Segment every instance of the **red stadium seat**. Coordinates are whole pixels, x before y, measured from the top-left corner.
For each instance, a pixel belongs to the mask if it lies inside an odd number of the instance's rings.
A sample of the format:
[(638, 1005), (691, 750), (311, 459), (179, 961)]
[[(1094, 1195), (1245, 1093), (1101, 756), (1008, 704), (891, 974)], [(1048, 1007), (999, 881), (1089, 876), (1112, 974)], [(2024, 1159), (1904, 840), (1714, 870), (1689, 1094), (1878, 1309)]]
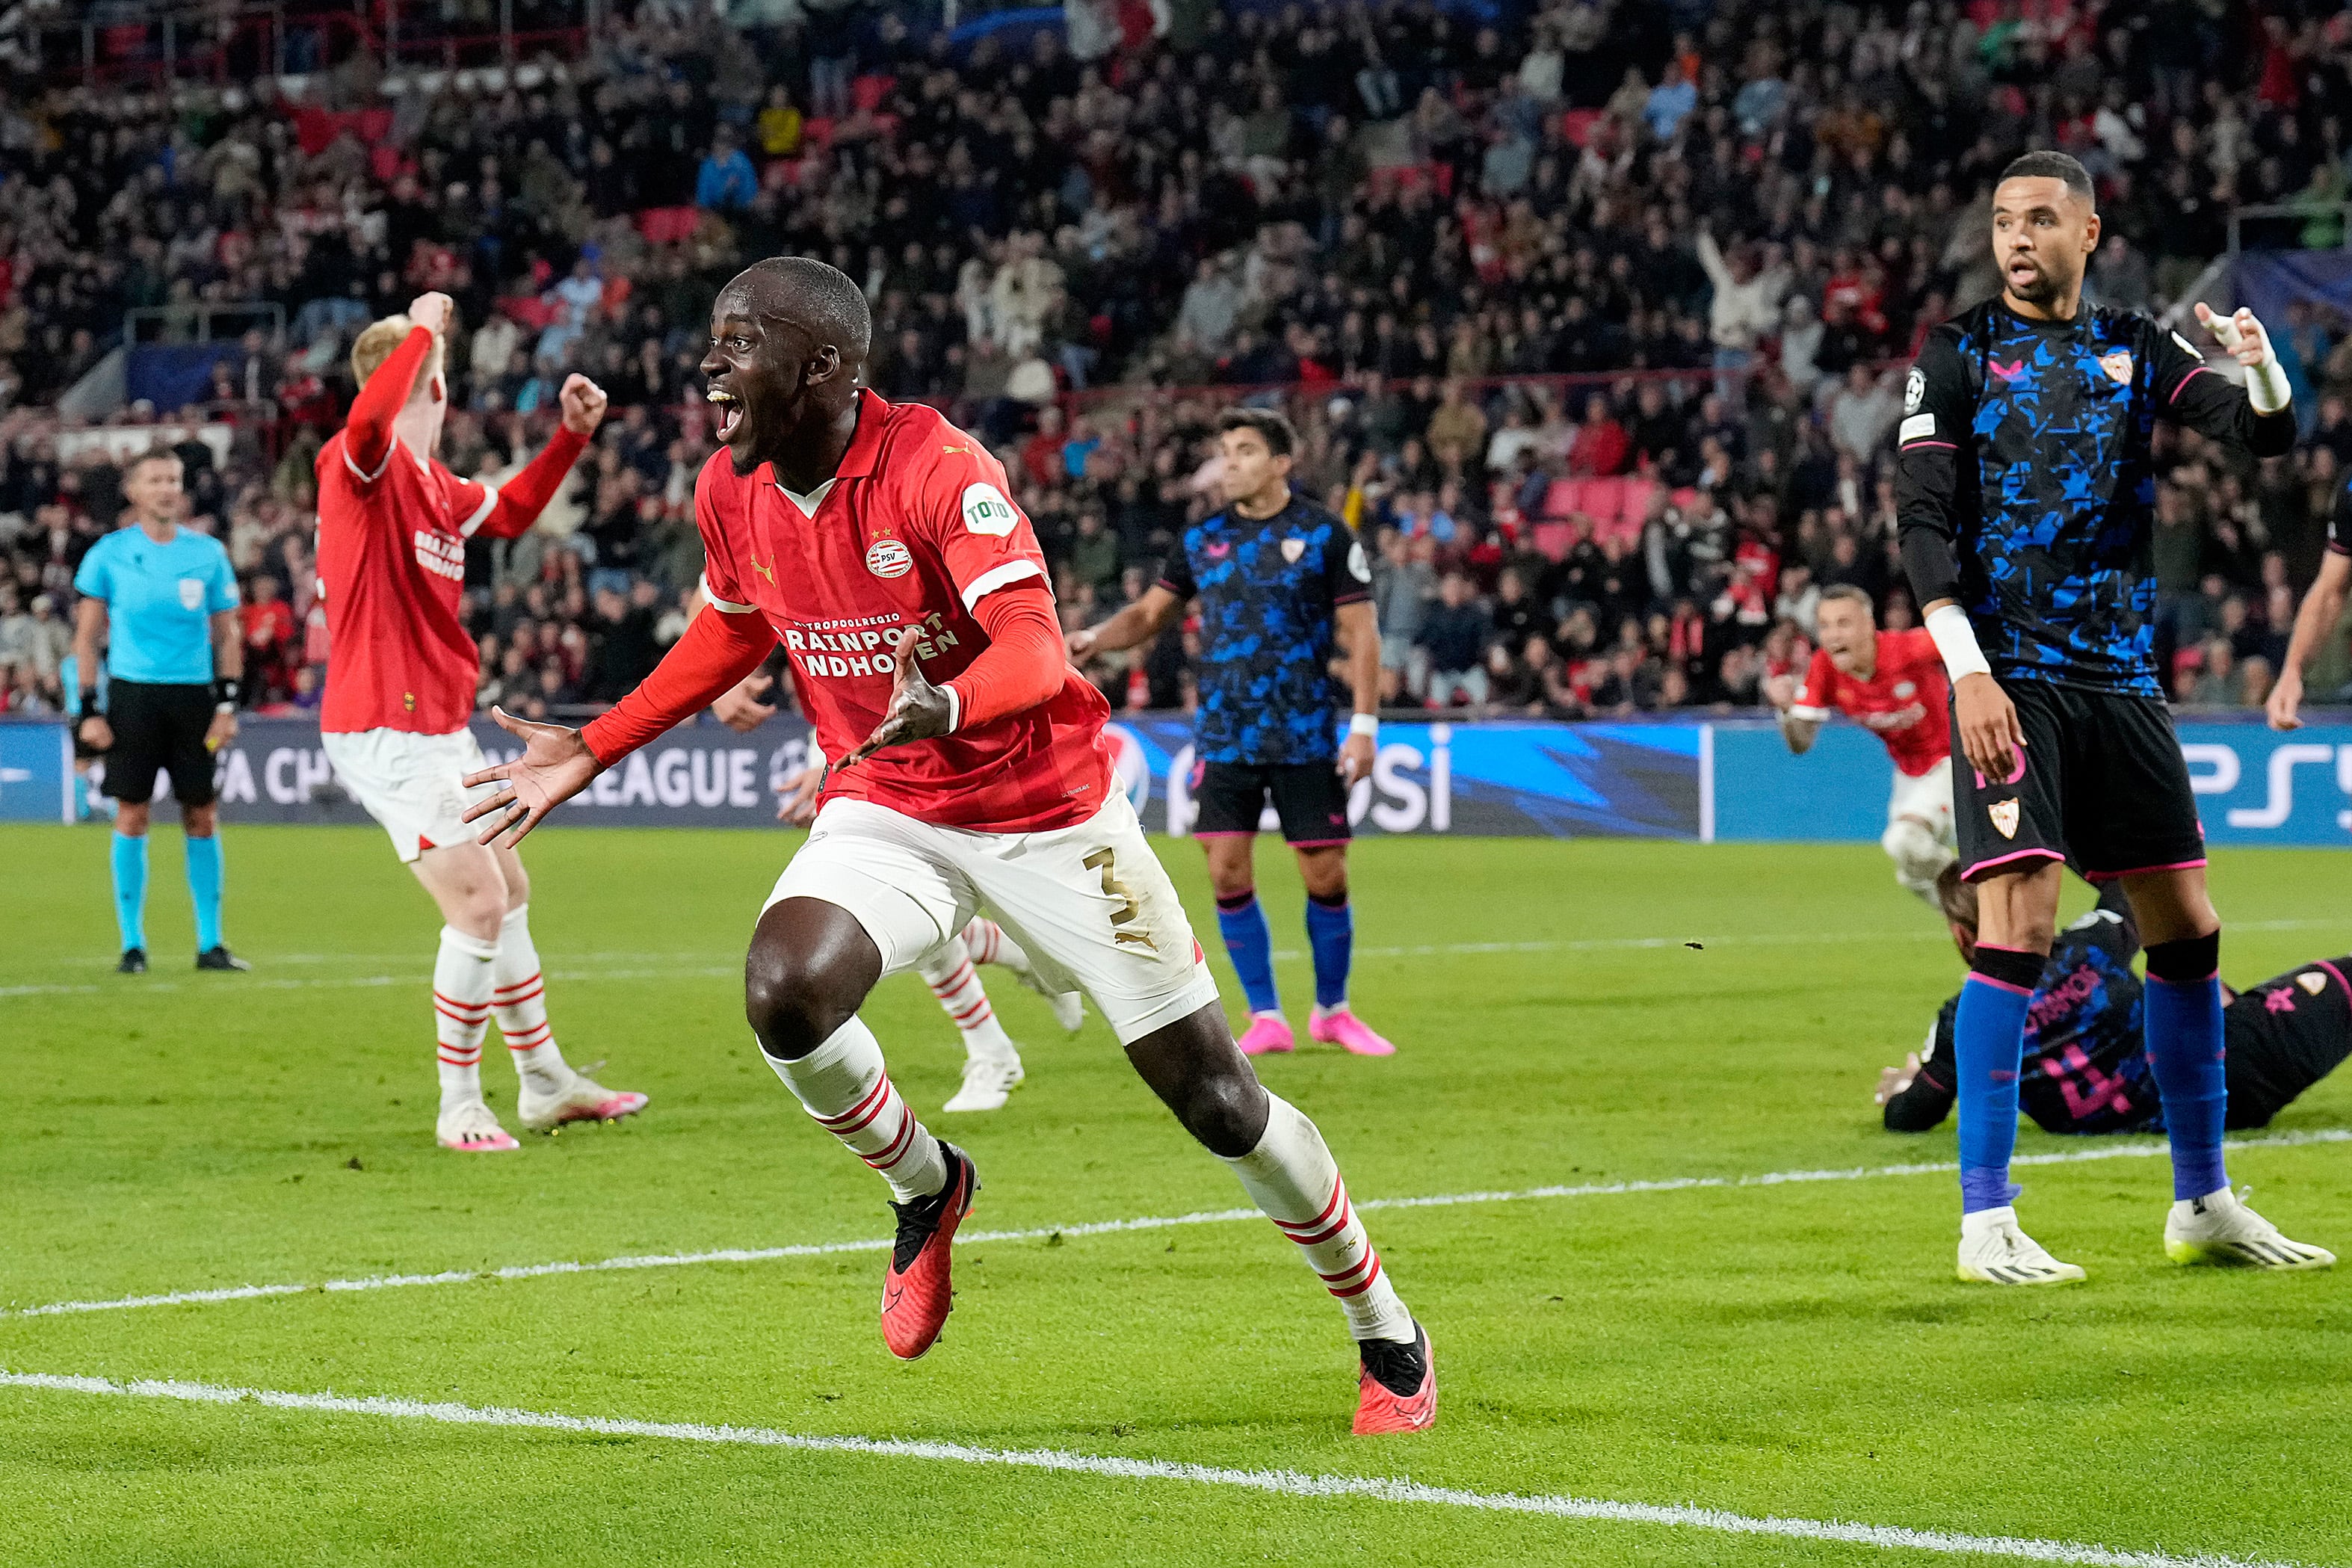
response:
[(1651, 505), (1660, 489), (1658, 482), (1653, 479), (1638, 476), (1627, 476), (1622, 481), (1622, 494), (1620, 514), (1626, 526), (1637, 532), (1645, 525)]
[(1537, 552), (1554, 563), (1564, 560), (1574, 542), (1574, 528), (1565, 521), (1542, 521), (1536, 523), (1532, 532), (1532, 542)]
[(635, 215), (635, 226), (648, 244), (659, 246), (677, 243), (690, 237), (700, 221), (699, 210), (691, 205), (643, 209)]
[(851, 81), (852, 102), (856, 110), (871, 112), (877, 110), (895, 85), (895, 77), (888, 74), (877, 73), (858, 76)]
[(1613, 532), (1622, 510), (1625, 481), (1622, 477), (1605, 476), (1587, 479), (1580, 510), (1593, 520), (1597, 533)]
[(1584, 493), (1586, 481), (1579, 479), (1562, 479), (1552, 481), (1547, 489), (1539, 509), (1541, 518), (1549, 521), (1561, 521), (1585, 510)]

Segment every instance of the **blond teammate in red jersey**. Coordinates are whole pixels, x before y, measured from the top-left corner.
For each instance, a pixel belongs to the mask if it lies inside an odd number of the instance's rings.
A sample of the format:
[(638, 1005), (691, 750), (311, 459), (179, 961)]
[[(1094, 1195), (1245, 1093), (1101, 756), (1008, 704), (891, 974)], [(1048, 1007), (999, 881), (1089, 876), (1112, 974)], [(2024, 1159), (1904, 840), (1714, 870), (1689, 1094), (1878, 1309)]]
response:
[(1935, 907), (1937, 875), (1956, 857), (1948, 679), (1934, 640), (1926, 630), (1879, 631), (1869, 595), (1852, 585), (1836, 585), (1822, 594), (1817, 612), (1818, 647), (1800, 689), (1784, 675), (1769, 683), (1766, 694), (1778, 711), (1781, 731), (1791, 752), (1803, 754), (1832, 711), (1841, 711), (1880, 736), (1895, 763), (1895, 778), (1882, 846), (1895, 863), (1897, 883)]
[(816, 261), (781, 258), (748, 268), (719, 294), (704, 367), (723, 446), (696, 489), (710, 602), (646, 682), (584, 731), (499, 719), (529, 743), (521, 761), (474, 775), (507, 787), (467, 815), (509, 843), (621, 756), (733, 687), (782, 639), (832, 771), (815, 825), (761, 912), (746, 961), (747, 1013), (764, 1057), (813, 1117), (886, 1177), (896, 1201), (898, 1240), (886, 1271), (881, 1328), (892, 1353), (911, 1359), (931, 1347), (950, 1309), (950, 1244), (978, 1184), (970, 1157), (932, 1136), (893, 1087), (857, 1008), (880, 976), (918, 963), (986, 901), (1040, 964), (1087, 991), (1145, 1079), (1198, 1140), (1221, 1157), (1340, 1300), (1360, 1352), (1358, 1433), (1419, 1430), (1435, 1417), (1429, 1342), (1385, 1277), (1324, 1142), (1306, 1116), (1264, 1089), (1233, 1039), (1184, 912), (1108, 763), (1103, 699), (1066, 663), (1043, 558), (996, 459), (927, 406), (891, 406), (858, 385), (872, 328), (866, 300), (847, 277)]
[(445, 1147), (469, 1152), (517, 1148), (482, 1099), (478, 1062), (486, 1027), (494, 1016), (520, 1079), (517, 1113), (526, 1128), (546, 1131), (568, 1121), (617, 1118), (644, 1108), (646, 1096), (607, 1091), (564, 1063), (547, 1016), (543, 979), (528, 925), (529, 881), (512, 848), (487, 849), (463, 824), (465, 774), (486, 764), (467, 726), (478, 680), (478, 654), (461, 620), (466, 540), (516, 537), (534, 522), (603, 417), (605, 396), (583, 376), (571, 376), (561, 390), (562, 422), (546, 448), (502, 487), (458, 479), (434, 457), (447, 405), (440, 342), (451, 304), (435, 292), (414, 300), (408, 315), (372, 323), (353, 345), (352, 365), (361, 388), (346, 425), (318, 455), (319, 566), (331, 649), (320, 711), (322, 742), (338, 776), (389, 834), (399, 856), (433, 896), (444, 917), (433, 980), (440, 1097), (436, 1137)]

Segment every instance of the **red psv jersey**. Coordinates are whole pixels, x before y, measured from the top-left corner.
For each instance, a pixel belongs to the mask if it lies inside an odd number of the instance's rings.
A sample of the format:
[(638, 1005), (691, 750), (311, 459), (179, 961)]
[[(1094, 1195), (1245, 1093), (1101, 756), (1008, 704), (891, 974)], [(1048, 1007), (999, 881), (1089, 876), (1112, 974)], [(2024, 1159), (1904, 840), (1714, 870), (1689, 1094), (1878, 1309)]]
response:
[(1866, 681), (1840, 671), (1826, 651), (1816, 651), (1790, 711), (1799, 718), (1821, 722), (1838, 710), (1876, 733), (1886, 746), (1898, 771), (1908, 776), (1921, 776), (1950, 755), (1947, 676), (1931, 636), (1923, 629), (1876, 632), (1874, 674)]
[(318, 571), (329, 629), (329, 660), (320, 709), (320, 729), (329, 732), (353, 732), (380, 728), (429, 734), (445, 734), (466, 728), (478, 683), (478, 651), (461, 621), (466, 540), (488, 519), (499, 498), (495, 488), (458, 478), (436, 459), (422, 459), (395, 438), (376, 474), (362, 474), (348, 454), (346, 431), (327, 441), (316, 460), (319, 524)]
[[(989, 644), (971, 609), (989, 593), (1016, 584), (1050, 584), (1030, 522), (1012, 500), (1003, 467), (976, 441), (927, 405), (892, 405), (863, 391), (856, 432), (833, 479), (811, 496), (793, 497), (765, 466), (739, 477), (723, 449), (708, 461), (697, 482), (697, 515), (707, 553), (707, 593), (721, 612), (761, 614), (788, 653), (803, 708), (825, 755), (838, 759), (860, 745), (885, 717), (892, 691), (896, 641), (905, 627), (922, 629), (913, 652), (926, 679), (941, 685), (961, 674)], [(1083, 822), (1104, 806), (1112, 776), (1102, 730), (1109, 710), (1100, 694), (1065, 662), (1061, 687), (1045, 703), (936, 739), (887, 749), (828, 781), (824, 798), (863, 799), (929, 823), (994, 832), (1041, 831)]]

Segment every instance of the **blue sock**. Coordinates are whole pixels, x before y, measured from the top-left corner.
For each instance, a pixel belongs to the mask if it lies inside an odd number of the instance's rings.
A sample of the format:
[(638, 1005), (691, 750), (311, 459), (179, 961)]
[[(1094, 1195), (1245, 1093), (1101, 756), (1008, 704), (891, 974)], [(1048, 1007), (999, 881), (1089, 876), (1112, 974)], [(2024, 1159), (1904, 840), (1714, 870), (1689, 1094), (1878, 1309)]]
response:
[(2018, 1192), (2008, 1180), (2016, 1137), (2024, 1026), (2029, 1001), (2045, 959), (2040, 953), (1979, 944), (1971, 971), (1961, 989), (1954, 1040), (1960, 1171), (1964, 1214), (2005, 1206)]
[(2201, 1197), (2228, 1186), (2221, 1147), (2227, 1100), (2222, 1014), (2218, 971), (2219, 931), (2206, 936), (2151, 945), (2147, 951), (2148, 981), (2145, 994), (2145, 1029), (2147, 1055), (2159, 1092), (2172, 1158), (2176, 1200)]
[(1313, 958), (1317, 1005), (1329, 1010), (1346, 1003), (1352, 950), (1352, 911), (1345, 892), (1334, 902), (1328, 903), (1310, 894), (1306, 908), (1306, 924)]
[(143, 918), (149, 860), (147, 837), (127, 837), (118, 832), (111, 838), (111, 865), (114, 897), (122, 950), (145, 947)]
[(209, 837), (189, 837), (184, 840), (186, 874), (194, 905), (197, 951), (202, 953), (222, 944), (220, 915), (225, 879), (224, 854), (217, 835)]
[(1223, 941), (1253, 1014), (1279, 1012), (1279, 1002), (1272, 968), (1271, 940), (1268, 923), (1253, 890), (1230, 899), (1218, 898), (1218, 921)]

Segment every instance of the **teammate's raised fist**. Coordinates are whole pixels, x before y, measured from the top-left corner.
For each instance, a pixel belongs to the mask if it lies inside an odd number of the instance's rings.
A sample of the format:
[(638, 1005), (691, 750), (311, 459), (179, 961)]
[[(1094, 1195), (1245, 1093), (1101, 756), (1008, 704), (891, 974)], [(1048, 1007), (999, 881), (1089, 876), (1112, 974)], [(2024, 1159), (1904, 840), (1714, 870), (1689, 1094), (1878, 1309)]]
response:
[(447, 294), (436, 291), (429, 291), (418, 296), (410, 302), (406, 313), (414, 325), (426, 328), (437, 336), (446, 335), (454, 313), (454, 301)]
[(592, 435), (599, 426), (607, 407), (607, 395), (599, 386), (583, 375), (575, 373), (567, 377), (559, 393), (563, 424), (567, 429), (583, 436)]

